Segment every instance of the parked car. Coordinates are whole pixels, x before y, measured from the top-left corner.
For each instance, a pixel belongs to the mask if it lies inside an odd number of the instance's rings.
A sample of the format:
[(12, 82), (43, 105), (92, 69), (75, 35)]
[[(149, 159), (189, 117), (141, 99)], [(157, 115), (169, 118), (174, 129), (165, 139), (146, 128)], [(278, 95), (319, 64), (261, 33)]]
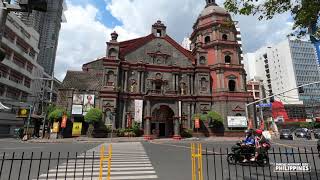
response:
[(302, 138), (311, 139), (311, 134), (309, 130), (305, 128), (299, 128), (295, 130), (295, 133), (294, 133), (297, 138)]
[(281, 129), (280, 132), (280, 139), (288, 139), (293, 140), (293, 135), (291, 130), (289, 129)]
[(315, 129), (313, 130), (314, 136), (316, 139), (320, 139), (320, 129)]

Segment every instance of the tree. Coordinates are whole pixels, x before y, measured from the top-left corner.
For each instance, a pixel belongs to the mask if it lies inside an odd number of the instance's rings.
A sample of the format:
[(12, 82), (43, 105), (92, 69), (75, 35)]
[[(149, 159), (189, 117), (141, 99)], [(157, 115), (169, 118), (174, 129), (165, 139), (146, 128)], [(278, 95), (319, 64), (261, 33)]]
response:
[(102, 112), (100, 109), (96, 108), (91, 108), (93, 109), (90, 109), (84, 117), (85, 123), (86, 121), (89, 125), (89, 127), (87, 132), (87, 136), (92, 137), (92, 136), (94, 129), (94, 124), (98, 124), (97, 123), (101, 122), (103, 113)]
[(258, 0), (226, 0), (224, 4), (225, 8), (230, 12), (237, 14), (244, 15), (257, 15), (259, 20), (267, 19), (266, 20), (272, 19), (275, 15), (290, 12), (293, 17), (294, 23), (293, 29), (294, 31), (291, 35), (297, 36), (299, 38), (306, 35), (308, 33), (315, 38), (320, 38), (320, 25), (319, 21), (320, 11), (320, 0)]
[(49, 112), (48, 118), (51, 122), (59, 120), (62, 118), (64, 110), (60, 108), (56, 108), (53, 110), (51, 110), (50, 114)]
[(207, 115), (207, 118), (211, 120), (209, 123), (210, 123), (209, 126), (214, 127), (219, 127), (223, 126), (223, 117), (217, 112), (213, 111), (209, 111)]
[(100, 122), (102, 119), (102, 114), (103, 114), (101, 110), (97, 108), (91, 108), (84, 117), (85, 122), (89, 123), (87, 124), (92, 124)]

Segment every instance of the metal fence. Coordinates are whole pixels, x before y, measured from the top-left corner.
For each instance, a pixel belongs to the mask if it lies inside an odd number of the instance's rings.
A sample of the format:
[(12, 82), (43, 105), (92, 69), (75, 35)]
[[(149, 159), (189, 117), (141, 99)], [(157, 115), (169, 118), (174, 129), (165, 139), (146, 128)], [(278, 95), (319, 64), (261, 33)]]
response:
[[(286, 148), (270, 149), (267, 154), (269, 161), (270, 162), (263, 166), (253, 162), (241, 163), (243, 162), (228, 163), (227, 158), (230, 151), (229, 149), (206, 149), (204, 154), (203, 152), (204, 176), (204, 180), (223, 180), (221, 179), (232, 180), (234, 179), (239, 180), (256, 180), (261, 179), (265, 180), (274, 179), (288, 179), (292, 180), (296, 179), (299, 180), (303, 179), (314, 180), (320, 179), (320, 165), (319, 152), (313, 148), (309, 149), (304, 148), (302, 149), (298, 148), (296, 149), (290, 148)], [(311, 169), (310, 171), (300, 172), (276, 172), (275, 169), (278, 163), (307, 163)]]
[[(42, 152), (36, 153), (32, 152), (28, 153), (24, 152), (14, 152), (10, 153), (0, 153), (0, 180), (26, 180), (33, 179), (31, 180), (40, 179), (99, 179), (100, 167), (100, 156), (99, 152), (81, 153), (65, 153), (59, 152), (55, 153), (51, 152)], [(103, 172), (105, 178), (108, 172)]]

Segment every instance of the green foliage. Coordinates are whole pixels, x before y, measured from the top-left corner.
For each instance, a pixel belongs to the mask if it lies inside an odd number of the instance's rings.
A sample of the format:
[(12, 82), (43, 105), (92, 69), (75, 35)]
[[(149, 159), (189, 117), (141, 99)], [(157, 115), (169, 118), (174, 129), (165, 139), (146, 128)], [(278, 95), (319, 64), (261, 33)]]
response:
[[(265, 19), (268, 20), (279, 14), (282, 14), (288, 12), (293, 16), (294, 24), (293, 28), (295, 31), (295, 33), (290, 34), (299, 37), (305, 36), (307, 32), (306, 30), (311, 27), (316, 25), (318, 19), (320, 14), (320, 0), (306, 0), (302, 1), (290, 0), (277, 0), (279, 1), (273, 0), (249, 0), (251, 1), (245, 0), (226, 0), (224, 3), (225, 8), (230, 12), (237, 14), (244, 15), (254, 15), (258, 16), (258, 19), (261, 20)], [(316, 27), (317, 31), (311, 32), (311, 34), (318, 35), (320, 38), (320, 27)]]
[(70, 113), (67, 113), (64, 109), (60, 108), (52, 108), (50, 113), (48, 114), (48, 118), (51, 122), (56, 121), (57, 121), (61, 120), (64, 113), (66, 113), (68, 118), (70, 118), (71, 114), (70, 116)]
[(58, 108), (56, 106), (52, 104), (53, 105), (49, 105), (46, 109), (46, 111), (48, 115), (56, 109)]
[(102, 119), (102, 114), (103, 116), (102, 110), (101, 110), (97, 108), (94, 108), (90, 109), (84, 117), (85, 122), (90, 123), (88, 124), (92, 124), (100, 122)]
[(122, 127), (122, 129), (118, 129), (117, 134), (118, 137), (140, 137), (142, 134), (142, 132), (138, 123), (134, 123), (131, 128), (127, 128), (123, 129)]
[(223, 124), (223, 117), (217, 112), (213, 111), (209, 111), (207, 115), (208, 117), (209, 118), (210, 118), (215, 121), (219, 122)]
[(183, 129), (181, 132), (181, 137), (186, 138), (190, 138), (194, 135), (192, 135), (193, 131), (190, 129)]

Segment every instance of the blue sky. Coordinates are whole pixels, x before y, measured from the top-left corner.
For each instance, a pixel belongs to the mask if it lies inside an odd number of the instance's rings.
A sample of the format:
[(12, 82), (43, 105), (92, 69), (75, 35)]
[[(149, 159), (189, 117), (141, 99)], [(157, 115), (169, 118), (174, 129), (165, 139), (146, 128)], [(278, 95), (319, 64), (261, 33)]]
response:
[(71, 3), (75, 5), (85, 6), (89, 4), (90, 4), (97, 8), (99, 11), (97, 15), (96, 20), (97, 20), (102, 23), (106, 26), (110, 28), (113, 28), (118, 25), (121, 26), (122, 24), (120, 21), (113, 17), (110, 11), (106, 10), (106, 6), (112, 1), (110, 0), (70, 0)]

